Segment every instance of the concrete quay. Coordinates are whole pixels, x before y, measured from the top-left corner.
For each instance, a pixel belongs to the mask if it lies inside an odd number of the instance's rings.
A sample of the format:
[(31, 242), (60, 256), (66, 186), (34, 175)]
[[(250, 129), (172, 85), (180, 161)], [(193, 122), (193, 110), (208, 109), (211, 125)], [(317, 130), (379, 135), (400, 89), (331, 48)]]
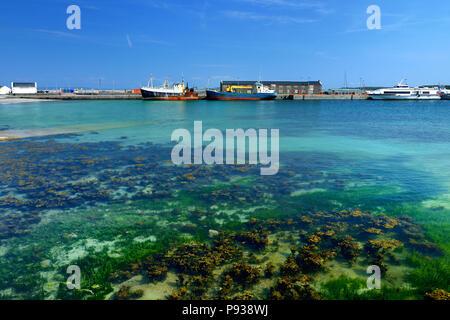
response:
[[(142, 96), (139, 94), (93, 94), (87, 95), (62, 93), (64, 94), (43, 94), (17, 95), (11, 96), (11, 98), (20, 99), (51, 100), (142, 100)], [(300, 95), (301, 94), (293, 95), (283, 94), (285, 95), (278, 95), (276, 99), (277, 100), (312, 101), (333, 100), (365, 100), (369, 99), (369, 95), (330, 95), (322, 94)], [(203, 89), (198, 91), (200, 100), (206, 99), (206, 93)]]
[(334, 95), (318, 94), (314, 94), (312, 95), (291, 95), (289, 99), (294, 100), (312, 101), (331, 100), (368, 100), (370, 96), (366, 95)]
[(89, 95), (67, 94), (56, 95), (52, 94), (34, 94), (32, 95), (14, 95), (13, 98), (26, 99), (52, 100), (142, 100), (142, 96), (139, 94), (103, 94)]

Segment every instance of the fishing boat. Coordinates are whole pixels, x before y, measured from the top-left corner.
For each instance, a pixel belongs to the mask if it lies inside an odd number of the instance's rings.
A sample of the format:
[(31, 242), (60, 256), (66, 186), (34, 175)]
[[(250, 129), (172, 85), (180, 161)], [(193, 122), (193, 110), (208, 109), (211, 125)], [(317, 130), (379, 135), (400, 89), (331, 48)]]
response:
[(253, 87), (249, 88), (251, 92), (247, 93), (238, 92), (235, 90), (242, 89), (235, 86), (228, 86), (225, 92), (221, 91), (206, 90), (207, 99), (210, 100), (271, 100), (276, 99), (277, 95), (274, 90), (271, 90), (260, 82), (256, 82)]
[(370, 98), (374, 100), (440, 100), (441, 96), (439, 93), (439, 88), (417, 87), (409, 87), (409, 85), (403, 82), (406, 79), (402, 79), (395, 87), (391, 88), (383, 88), (372, 91), (367, 92)]
[(199, 100), (198, 94), (191, 88), (185, 85), (184, 78), (181, 83), (176, 83), (171, 87), (167, 79), (162, 87), (153, 87), (153, 80), (152, 76), (147, 87), (142, 87), (141, 92), (143, 99), (148, 100), (157, 100), (180, 101)]

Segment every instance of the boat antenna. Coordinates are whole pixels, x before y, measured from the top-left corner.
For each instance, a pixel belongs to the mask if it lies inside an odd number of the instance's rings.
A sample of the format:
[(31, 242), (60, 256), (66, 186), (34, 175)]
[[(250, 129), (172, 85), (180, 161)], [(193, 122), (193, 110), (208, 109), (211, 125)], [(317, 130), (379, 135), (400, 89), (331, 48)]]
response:
[(147, 86), (148, 86), (149, 88), (151, 83), (151, 88), (153, 88), (153, 77), (151, 73), (150, 79)]
[(346, 90), (348, 86), (347, 77), (347, 73), (345, 70), (344, 75), (344, 86)]

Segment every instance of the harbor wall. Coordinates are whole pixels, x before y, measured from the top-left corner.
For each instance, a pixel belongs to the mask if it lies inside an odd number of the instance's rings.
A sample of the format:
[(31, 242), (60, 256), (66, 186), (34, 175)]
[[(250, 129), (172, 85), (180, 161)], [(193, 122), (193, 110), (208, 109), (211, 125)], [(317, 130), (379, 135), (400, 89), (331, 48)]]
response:
[(106, 94), (88, 95), (64, 94), (59, 95), (43, 94), (36, 94), (34, 95), (14, 95), (13, 98), (32, 99), (58, 100), (141, 100), (143, 96), (135, 94), (114, 94), (110, 95)]
[[(34, 99), (57, 100), (142, 100), (142, 96), (139, 94), (94, 94), (90, 95), (70, 94), (63, 94), (59, 95), (53, 94), (30, 94), (28, 95), (15, 95), (10, 97), (21, 99)], [(283, 95), (278, 95), (277, 100), (311, 101), (332, 100), (366, 100), (370, 98), (366, 95), (329, 95), (323, 94), (301, 95), (290, 95), (287, 94)], [(199, 90), (198, 93), (200, 99), (206, 99), (206, 94), (205, 90)]]
[(320, 94), (316, 95), (295, 95), (291, 96), (291, 99), (294, 100), (315, 101), (313, 100), (368, 100), (370, 96), (361, 94), (362, 95), (333, 95)]

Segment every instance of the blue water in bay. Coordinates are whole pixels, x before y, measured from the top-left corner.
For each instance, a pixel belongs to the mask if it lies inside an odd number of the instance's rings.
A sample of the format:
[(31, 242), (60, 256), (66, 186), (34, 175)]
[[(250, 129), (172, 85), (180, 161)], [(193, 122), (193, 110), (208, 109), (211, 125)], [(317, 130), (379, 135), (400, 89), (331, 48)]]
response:
[[(137, 144), (143, 142), (170, 144), (171, 133), (178, 128), (185, 128), (193, 132), (193, 122), (202, 120), (204, 129), (215, 128), (223, 130), (240, 128), (271, 129), (280, 129), (280, 152), (297, 151), (332, 152), (344, 158), (378, 159), (380, 165), (387, 165), (391, 162), (402, 161), (413, 168), (434, 174), (437, 178), (448, 175), (450, 167), (450, 101), (415, 102), (379, 101), (335, 101), (301, 102), (283, 101), (242, 102), (214, 102), (210, 101), (190, 102), (104, 101), (84, 101), (80, 102), (47, 102), (0, 105), (0, 130), (37, 130), (44, 128), (53, 128), (55, 133), (66, 128), (80, 134), (74, 139), (79, 142), (86, 141), (120, 141), (124, 144)], [(90, 131), (95, 131), (100, 134), (92, 135)], [(119, 139), (126, 136), (128, 140)]]
[[(248, 192), (254, 192), (262, 199), (248, 197), (244, 206), (256, 208), (260, 206), (297, 210), (364, 209), (396, 216), (410, 216), (423, 226), (428, 238), (441, 246), (448, 257), (450, 249), (450, 101), (276, 101), (242, 102), (203, 101), (193, 102), (109, 101), (31, 102), (9, 104), (4, 101), (0, 104), (0, 136), (20, 139), (0, 142), (0, 166), (7, 168), (0, 176), (0, 239), (19, 235), (24, 249), (40, 243), (45, 256), (60, 268), (84, 253), (79, 241), (85, 237), (93, 247), (98, 237), (109, 244), (120, 241), (116, 233), (125, 230), (137, 239), (149, 239), (179, 223), (177, 214), (167, 218), (164, 210), (182, 202), (183, 223), (192, 218), (200, 226), (203, 222), (190, 213), (196, 204), (192, 199), (201, 199), (207, 191), (198, 191), (217, 183), (234, 183), (227, 180), (232, 171), (222, 168), (211, 171), (194, 170), (187, 175), (185, 171), (159, 164), (170, 159), (170, 150), (175, 144), (171, 139), (172, 132), (180, 127), (193, 133), (194, 121), (203, 121), (203, 132), (209, 129), (280, 129), (280, 173), (274, 177), (263, 178), (251, 171), (237, 184), (213, 200), (230, 208), (242, 206), (236, 199), (243, 199)], [(163, 210), (157, 229), (149, 223), (148, 229), (136, 227), (143, 219), (145, 210)], [(17, 241), (0, 245), (0, 256), (16, 247)], [(220, 228), (220, 223), (212, 219), (202, 227), (207, 234), (209, 228)], [(160, 192), (157, 202), (147, 196), (155, 191)], [(45, 233), (32, 231), (39, 221), (38, 228), (47, 228)], [(3, 268), (15, 263), (18, 252)], [(36, 257), (20, 266), (25, 270)], [(106, 204), (114, 207), (101, 212)], [(78, 245), (76, 250), (66, 244)], [(50, 275), (47, 281), (56, 281)], [(167, 194), (175, 195), (167, 200)], [(155, 203), (163, 207), (152, 207)], [(151, 211), (149, 221), (154, 218)], [(222, 218), (224, 213), (216, 212)]]

